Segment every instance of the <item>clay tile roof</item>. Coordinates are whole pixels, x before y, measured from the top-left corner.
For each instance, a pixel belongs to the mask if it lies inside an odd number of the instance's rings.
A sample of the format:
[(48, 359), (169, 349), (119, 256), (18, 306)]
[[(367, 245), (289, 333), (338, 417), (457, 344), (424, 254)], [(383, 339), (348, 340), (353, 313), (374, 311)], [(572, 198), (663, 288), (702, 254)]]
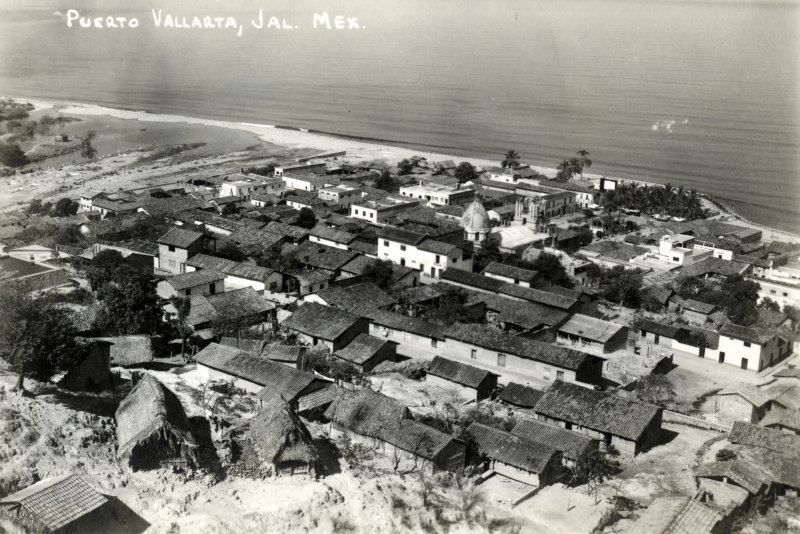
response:
[(436, 356), (431, 362), (427, 372), (429, 374), (467, 387), (474, 388), (479, 387), (487, 377), (495, 374), (483, 369), (440, 357)]
[(567, 310), (574, 306), (578, 300), (577, 298), (537, 289), (524, 287), (519, 285), (509, 283), (505, 283), (499, 288), (499, 293), (561, 309)]
[(363, 312), (364, 315), (370, 319), (372, 323), (378, 326), (438, 339), (444, 339), (445, 328), (441, 326), (419, 319), (383, 310), (376, 309)]
[(647, 319), (640, 322), (640, 330), (653, 333), (662, 336), (670, 338), (674, 338), (680, 330), (680, 328), (673, 326), (660, 323)]
[(520, 436), (478, 423), (473, 423), (468, 426), (467, 431), (476, 441), (481, 452), (492, 459), (523, 470), (534, 473), (542, 473), (559, 453), (555, 450), (544, 445), (526, 439)]
[(537, 271), (529, 270), (497, 262), (490, 262), (483, 270), (480, 274), (493, 274), (531, 283), (537, 275)]
[(446, 255), (458, 247), (450, 243), (443, 242), (431, 239), (426, 239), (418, 245), (418, 249), (421, 250), (438, 254)]
[(440, 280), (473, 287), (491, 292), (496, 292), (506, 284), (503, 281), (460, 269), (450, 268), (443, 271), (440, 275)]
[(718, 525), (724, 517), (722, 513), (707, 505), (686, 497), (661, 497), (654, 500), (627, 532), (634, 533), (663, 534), (710, 534), (718, 531)]
[(9, 506), (19, 506), (39, 524), (45, 526), (49, 532), (56, 531), (102, 506), (107, 502), (106, 498), (93, 489), (79, 477), (72, 474), (69, 474), (42, 480), (22, 490), (0, 500), (0, 509)]
[(355, 240), (357, 236), (351, 233), (333, 228), (323, 224), (318, 224), (310, 230), (309, 235), (337, 243), (348, 244)]
[(517, 406), (528, 408), (533, 408), (540, 398), (544, 395), (544, 391), (520, 384), (512, 382), (503, 388), (498, 400)]
[(286, 273), (287, 275), (296, 279), (300, 282), (301, 285), (310, 285), (333, 279), (334, 275), (330, 271), (318, 269), (301, 269)]
[(522, 437), (530, 441), (541, 444), (560, 452), (568, 459), (576, 460), (594, 450), (599, 450), (599, 441), (582, 434), (536, 420), (528, 418), (520, 418), (511, 433)]
[(771, 398), (766, 392), (759, 388), (748, 384), (744, 384), (738, 387), (734, 387), (726, 388), (718, 392), (717, 395), (725, 396), (730, 395), (738, 395), (757, 408), (760, 408), (770, 402)]
[(776, 330), (757, 326), (752, 326), (748, 327), (734, 324), (729, 322), (724, 325), (720, 329), (719, 333), (725, 336), (753, 343), (762, 344), (767, 342), (776, 335)]
[(348, 312), (344, 310), (310, 302), (302, 305), (295, 311), (293, 315), (283, 322), (281, 326), (321, 339), (331, 341), (338, 338), (351, 328), (355, 326), (362, 320), (360, 316)]
[(355, 257), (360, 255), (356, 252), (350, 251), (324, 245), (320, 243), (314, 243), (307, 241), (297, 246), (289, 245), (284, 248), (284, 252), (293, 252), (296, 259), (301, 263), (314, 268), (318, 268), (335, 271), (340, 269)]
[(580, 314), (576, 314), (559, 328), (559, 332), (584, 338), (604, 343), (626, 327), (615, 323), (592, 317)]
[(203, 234), (195, 231), (178, 228), (171, 228), (169, 231), (158, 239), (158, 243), (168, 245), (175, 246), (181, 248), (187, 248), (202, 238)]
[(373, 357), (387, 344), (392, 342), (387, 340), (375, 337), (365, 333), (361, 333), (343, 349), (336, 352), (335, 356), (360, 365), (363, 364)]
[(729, 261), (714, 257), (710, 257), (682, 268), (680, 272), (681, 276), (697, 277), (707, 274), (712, 274), (724, 276), (731, 276), (742, 273), (747, 270), (747, 265), (740, 262)]
[(396, 303), (396, 300), (373, 283), (364, 283), (346, 287), (334, 286), (319, 291), (315, 294), (329, 305), (349, 311), (359, 311), (365, 309), (382, 308)]
[(716, 307), (715, 305), (706, 303), (691, 299), (686, 299), (682, 305), (684, 309), (707, 315), (713, 312)]
[(167, 281), (171, 286), (177, 290), (182, 290), (216, 282), (225, 278), (224, 274), (208, 269), (203, 269), (197, 271), (187, 272), (168, 278)]
[(227, 270), (226, 274), (250, 280), (265, 282), (275, 271), (269, 268), (249, 263), (239, 262)]
[(198, 269), (208, 269), (223, 273), (227, 272), (227, 270), (236, 265), (235, 261), (202, 253), (193, 256), (187, 260), (186, 265), (194, 267)]
[(387, 226), (378, 231), (378, 236), (380, 239), (384, 239), (407, 244), (415, 245), (421, 242), (425, 237), (425, 236), (416, 232), (401, 229), (395, 227)]
[(771, 482), (771, 476), (759, 466), (743, 458), (727, 461), (706, 463), (696, 468), (695, 477), (727, 477), (753, 494), (758, 494), (763, 486), (768, 486)]
[(597, 391), (573, 384), (560, 381), (555, 381), (535, 407), (536, 413), (552, 418), (578, 424), (590, 429), (622, 437), (631, 440), (637, 440), (660, 414), (661, 409), (652, 405), (626, 400), (604, 392)]
[(263, 347), (265, 343), (263, 339), (243, 338), (222, 336), (219, 342), (219, 345), (236, 349), (253, 354), (260, 355), (262, 352)]
[(763, 427), (740, 421), (735, 421), (729, 436), (729, 441), (733, 443), (752, 446), (761, 448), (784, 454), (796, 454), (800, 455), (800, 436), (781, 432), (783, 431)]

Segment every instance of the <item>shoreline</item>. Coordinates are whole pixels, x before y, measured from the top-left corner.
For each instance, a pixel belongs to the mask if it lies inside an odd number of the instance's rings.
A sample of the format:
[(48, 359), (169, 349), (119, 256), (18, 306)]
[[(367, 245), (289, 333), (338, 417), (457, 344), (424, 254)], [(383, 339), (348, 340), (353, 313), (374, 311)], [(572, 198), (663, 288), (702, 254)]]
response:
[[(124, 120), (158, 123), (178, 123), (232, 129), (248, 132), (264, 142), (289, 149), (312, 149), (327, 153), (345, 151), (347, 159), (366, 161), (378, 159), (393, 163), (415, 156), (422, 156), (432, 162), (450, 160), (458, 162), (467, 161), (478, 168), (499, 167), (499, 160), (460, 156), (369, 141), (328, 134), (319, 133), (291, 126), (216, 120), (177, 115), (154, 113), (143, 110), (128, 110), (87, 103), (20, 97), (15, 96), (13, 100), (33, 103), (36, 111), (51, 109), (64, 114), (101, 117), (106, 116)], [(800, 234), (787, 231), (751, 221), (740, 215), (726, 203), (708, 194), (697, 192), (720, 210), (720, 219), (732, 218), (741, 225), (758, 229), (782, 240), (800, 242)], [(596, 182), (603, 177), (623, 182), (632, 182), (640, 185), (661, 186), (659, 183), (592, 173), (584, 173), (584, 181)], [(555, 176), (557, 169), (530, 164), (530, 168), (549, 177)]]

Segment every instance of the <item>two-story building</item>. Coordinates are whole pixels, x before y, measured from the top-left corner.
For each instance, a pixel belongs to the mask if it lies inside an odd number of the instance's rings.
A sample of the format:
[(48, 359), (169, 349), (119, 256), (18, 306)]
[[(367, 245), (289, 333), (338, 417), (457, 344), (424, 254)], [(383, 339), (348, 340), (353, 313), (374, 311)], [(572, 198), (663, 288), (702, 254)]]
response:
[(220, 190), (220, 197), (239, 197), (245, 200), (249, 200), (254, 195), (269, 195), (280, 196), (285, 192), (286, 188), (284, 181), (280, 178), (261, 177), (253, 178), (254, 175), (239, 175), (235, 180), (222, 182)]
[(423, 275), (437, 280), (441, 272), (449, 268), (472, 271), (472, 255), (467, 256), (463, 249), (453, 244), (435, 240), (414, 232), (393, 227), (384, 227), (378, 234), (378, 259), (387, 259), (401, 266), (407, 266), (417, 270)]
[(417, 184), (400, 187), (399, 192), (402, 197), (408, 197), (426, 202), (429, 207), (439, 207), (448, 205), (467, 204), (473, 200), (476, 191), (470, 189), (461, 189), (458, 185), (454, 186), (450, 186), (434, 183), (430, 183), (424, 184), (421, 182)]
[(419, 205), (421, 201), (388, 196), (382, 199), (362, 200), (351, 204), (350, 209), (350, 217), (367, 221), (371, 223), (381, 224), (385, 224), (388, 219), (410, 210)]
[(203, 269), (203, 270), (188, 272), (171, 277), (161, 281), (157, 285), (157, 294), (163, 299), (168, 299), (175, 296), (182, 297), (201, 294), (204, 295), (212, 295), (225, 291), (225, 275), (216, 271)]
[[(288, 174), (284, 173), (279, 176), (283, 180), (286, 189), (298, 190), (301, 191), (314, 192), (325, 187), (335, 185), (330, 179), (325, 176), (320, 176), (312, 173), (306, 174)], [(277, 175), (277, 167), (276, 169), (276, 177)]]
[(186, 261), (194, 255), (201, 252), (203, 248), (203, 233), (176, 227), (171, 229), (165, 234), (158, 239), (159, 251), (159, 263), (160, 269), (177, 274), (186, 272)]
[(788, 325), (790, 320), (784, 316), (771, 321), (766, 320), (765, 310), (761, 310), (759, 323), (752, 326), (743, 326), (727, 323), (719, 330), (719, 362), (737, 366), (743, 369), (758, 372), (780, 361), (792, 352), (792, 343), (788, 337), (781, 332), (781, 327)]
[(362, 197), (363, 188), (344, 184), (321, 188), (317, 191), (318, 197), (323, 200), (329, 205), (334, 205), (341, 209), (349, 209), (352, 204), (360, 201)]

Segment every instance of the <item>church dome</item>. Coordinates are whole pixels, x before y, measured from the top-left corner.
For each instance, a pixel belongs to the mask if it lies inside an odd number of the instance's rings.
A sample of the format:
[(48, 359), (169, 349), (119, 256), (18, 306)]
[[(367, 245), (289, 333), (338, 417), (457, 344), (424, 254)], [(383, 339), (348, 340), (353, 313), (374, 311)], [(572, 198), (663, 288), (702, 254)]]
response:
[(475, 233), (479, 233), (488, 232), (490, 229), (490, 220), (488, 214), (481, 201), (477, 197), (472, 203), (467, 206), (462, 215), (462, 225), (466, 232)]

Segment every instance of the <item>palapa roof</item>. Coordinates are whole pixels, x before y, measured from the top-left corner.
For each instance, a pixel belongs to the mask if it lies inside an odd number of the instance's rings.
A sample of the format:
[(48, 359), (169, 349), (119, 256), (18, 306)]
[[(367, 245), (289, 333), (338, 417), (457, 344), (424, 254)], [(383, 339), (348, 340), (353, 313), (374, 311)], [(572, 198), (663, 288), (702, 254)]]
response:
[(264, 461), (275, 464), (292, 461), (308, 463), (314, 463), (319, 457), (311, 435), (306, 427), (287, 402), (277, 397), (265, 398), (261, 409), (255, 417), (249, 421), (250, 433), (254, 447)]
[(282, 326), (323, 340), (332, 341), (338, 338), (361, 321), (361, 317), (341, 309), (323, 305), (312, 302), (308, 302), (302, 305), (287, 319), (283, 322)]
[(353, 391), (336, 388), (333, 402), (326, 410), (325, 415), (328, 419), (358, 434), (371, 437), (380, 437), (389, 433), (389, 429), (393, 429), (401, 419), (411, 419), (411, 414), (408, 408), (391, 398), (367, 388)]
[(500, 400), (509, 404), (526, 408), (533, 408), (540, 398), (544, 395), (544, 391), (513, 382), (509, 382), (503, 389), (499, 397)]
[(129, 394), (120, 404), (115, 415), (117, 426), (118, 456), (123, 456), (130, 452), (136, 445), (162, 429), (167, 428), (173, 435), (177, 435), (184, 445), (197, 446), (195, 441), (190, 432), (190, 426), (183, 407), (175, 394), (164, 386), (152, 375), (145, 374), (140, 381)]
[(536, 420), (528, 418), (520, 418), (511, 433), (522, 437), (530, 441), (541, 444), (562, 453), (566, 458), (575, 460), (587, 454), (593, 450), (598, 450), (599, 441), (582, 434)]
[(317, 292), (316, 296), (322, 299), (330, 306), (343, 309), (349, 311), (359, 311), (365, 309), (387, 307), (396, 303), (396, 300), (373, 283), (364, 283), (345, 287), (339, 286), (332, 286)]
[(763, 486), (769, 486), (772, 478), (762, 467), (743, 458), (738, 458), (730, 461), (712, 462), (698, 466), (695, 470), (695, 477), (726, 477), (745, 489), (752, 494), (757, 494), (761, 490)]
[(528, 359), (535, 360), (567, 369), (576, 370), (587, 361), (596, 359), (603, 360), (602, 358), (569, 348), (550, 344), (544, 342), (506, 334), (489, 327), (471, 324), (467, 325), (457, 324), (445, 330), (445, 337), (454, 339), (462, 342), (479, 346), (487, 349)]
[(314, 382), (326, 382), (312, 374), (289, 367), (259, 356), (231, 347), (211, 343), (195, 356), (197, 363), (224, 373), (233, 376), (261, 385), (265, 388), (259, 392), (258, 396), (264, 398), (277, 395), (287, 401), (292, 401)]
[(654, 500), (652, 504), (645, 510), (639, 518), (627, 531), (632, 534), (636, 533), (659, 534), (710, 534), (716, 531), (716, 527), (724, 517), (721, 512), (705, 504), (686, 497), (661, 497)]
[(478, 388), (483, 382), (488, 377), (497, 375), (484, 369), (436, 356), (431, 362), (427, 371), (428, 374), (471, 388)]
[(741, 384), (740, 386), (725, 388), (718, 392), (717, 395), (723, 396), (732, 395), (737, 395), (757, 408), (760, 408), (770, 402), (771, 398), (765, 391), (755, 386), (748, 384)]
[(537, 271), (524, 269), (498, 262), (490, 262), (481, 272), (481, 274), (494, 274), (496, 275), (531, 283), (537, 275)]
[(169, 245), (181, 248), (187, 248), (191, 246), (203, 237), (202, 233), (181, 228), (173, 227), (165, 234), (158, 239), (159, 244)]
[(110, 343), (110, 361), (112, 366), (130, 366), (150, 362), (154, 360), (151, 338), (145, 335), (129, 335), (125, 336), (107, 337), (90, 338), (94, 340)]
[(608, 393), (597, 391), (561, 381), (555, 381), (535, 407), (535, 413), (556, 419), (574, 423), (598, 431), (622, 437), (631, 440), (637, 440), (660, 414), (661, 409), (653, 405), (626, 400)]
[(224, 280), (225, 276), (217, 271), (206, 269), (194, 271), (184, 273), (168, 278), (167, 281), (172, 287), (179, 291)]
[(559, 333), (577, 336), (599, 342), (605, 343), (626, 328), (622, 325), (581, 314), (575, 314), (564, 324), (559, 329)]
[(732, 443), (762, 448), (778, 453), (800, 455), (800, 436), (783, 432), (779, 430), (764, 427), (740, 421), (735, 421), (728, 440)]
[(20, 491), (0, 499), (0, 508), (11, 507), (20, 507), (35, 520), (37, 524), (28, 526), (35, 528), (45, 527), (48, 532), (56, 531), (102, 506), (107, 502), (106, 498), (91, 487), (78, 476), (70, 474), (44, 479)]
[(476, 441), (481, 452), (492, 459), (532, 473), (542, 473), (559, 453), (557, 451), (544, 445), (526, 439), (520, 436), (478, 423), (473, 423), (468, 426), (467, 431)]
[(385, 339), (378, 338), (365, 333), (361, 333), (344, 348), (337, 351), (334, 355), (340, 358), (357, 364), (362, 365), (377, 354), (384, 346), (392, 342)]

